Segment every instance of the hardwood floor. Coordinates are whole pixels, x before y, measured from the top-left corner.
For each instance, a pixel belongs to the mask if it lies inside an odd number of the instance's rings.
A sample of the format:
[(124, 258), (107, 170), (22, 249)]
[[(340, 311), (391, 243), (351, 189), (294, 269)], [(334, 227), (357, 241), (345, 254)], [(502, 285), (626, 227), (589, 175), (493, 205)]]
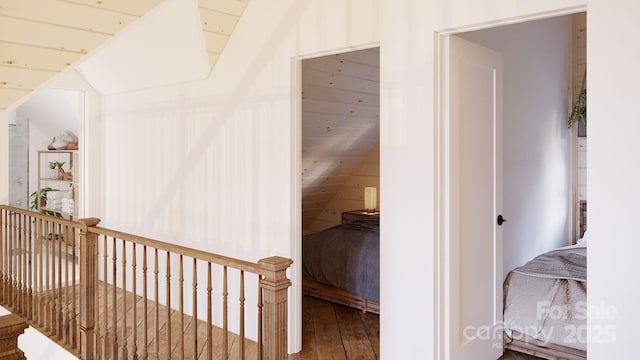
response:
[[(289, 360), (332, 359), (347, 359), (376, 360), (380, 358), (379, 349), (380, 345), (379, 316), (375, 314), (365, 313), (355, 309), (307, 296), (303, 297), (303, 351), (297, 354), (289, 355)], [(541, 358), (506, 350), (504, 355), (499, 360), (540, 360)]]
[[(376, 360), (380, 358), (380, 337), (379, 314), (365, 313), (356, 309), (307, 296), (303, 296), (303, 351), (288, 356), (289, 360), (343, 359)], [(193, 322), (190, 316), (184, 315), (184, 327), (180, 329), (180, 315), (175, 310), (171, 311), (171, 322), (172, 344), (168, 344), (165, 337), (168, 327), (166, 307), (160, 305), (158, 309), (160, 337), (158, 359), (176, 358), (180, 347), (178, 340), (179, 334), (184, 333), (185, 359), (206, 358), (205, 354), (208, 347), (206, 336), (206, 323), (200, 320)], [(144, 332), (142, 317), (144, 301), (137, 295), (135, 303), (139, 318), (135, 327), (137, 336), (134, 347), (131, 319), (127, 324), (127, 341), (130, 353), (135, 348), (141, 353), (145, 347), (151, 354), (156, 345), (151, 338), (147, 344), (142, 341)], [(229, 334), (227, 353), (231, 359), (240, 359), (240, 340), (237, 335)], [(223, 358), (222, 329), (213, 327), (214, 341), (213, 348), (214, 358)], [(499, 360), (538, 360), (539, 358), (506, 350), (508, 351)], [(254, 341), (245, 340), (246, 359), (255, 359), (257, 355), (257, 347)], [(113, 295), (111, 286), (107, 292), (107, 314), (100, 312), (98, 316), (100, 320), (111, 316), (113, 307), (112, 300)], [(98, 342), (98, 346), (109, 348), (113, 341), (108, 338)], [(155, 309), (152, 303), (148, 302), (148, 315), (151, 320)], [(104, 294), (100, 294), (98, 303), (100, 311), (104, 305)], [(133, 308), (131, 302), (127, 303), (127, 318), (129, 319)], [(121, 304), (123, 292), (117, 288), (116, 299)], [(119, 328), (116, 333), (122, 331), (122, 313), (118, 313)], [(117, 357), (121, 356), (123, 342), (116, 346)], [(197, 324), (195, 335), (193, 324)], [(128, 299), (132, 293), (126, 292)], [(169, 358), (168, 353), (173, 353)]]
[(307, 296), (303, 297), (303, 349), (300, 353), (289, 355), (289, 360), (326, 359), (360, 359), (364, 360), (373, 359), (379, 359), (380, 336), (379, 325), (379, 315), (368, 313), (363, 313), (359, 310)]

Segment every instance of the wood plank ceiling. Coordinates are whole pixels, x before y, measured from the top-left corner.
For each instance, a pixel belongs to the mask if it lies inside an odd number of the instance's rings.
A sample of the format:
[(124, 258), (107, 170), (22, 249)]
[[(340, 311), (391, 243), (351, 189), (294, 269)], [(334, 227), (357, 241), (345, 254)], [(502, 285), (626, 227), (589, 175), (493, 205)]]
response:
[[(303, 232), (326, 212), (330, 203), (344, 186), (350, 186), (347, 198), (351, 199), (355, 197), (357, 206), (362, 207), (363, 183), (345, 185), (356, 169), (379, 144), (379, 47), (303, 60), (302, 65), (302, 179)], [(329, 210), (339, 215), (340, 211), (353, 210), (354, 201), (341, 201), (350, 208)]]
[[(155, 7), (164, 0), (0, 0), (0, 111), (4, 110), (36, 89), (45, 82), (84, 56)], [(235, 27), (249, 0), (199, 0), (198, 4), (210, 65), (213, 67)]]

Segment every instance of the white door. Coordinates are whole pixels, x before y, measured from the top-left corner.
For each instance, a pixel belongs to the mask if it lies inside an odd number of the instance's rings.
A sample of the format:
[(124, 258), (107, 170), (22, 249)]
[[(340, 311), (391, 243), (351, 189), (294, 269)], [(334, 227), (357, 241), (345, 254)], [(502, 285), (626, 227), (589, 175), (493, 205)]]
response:
[(448, 135), (445, 143), (449, 166), (447, 171), (449, 207), (445, 214), (448, 235), (445, 244), (448, 255), (445, 272), (447, 281), (446, 302), (447, 309), (446, 326), (447, 359), (456, 360), (494, 360), (502, 355), (502, 232), (497, 220), (502, 211), (501, 156), (502, 59), (501, 54), (454, 36), (448, 36), (448, 70), (445, 74), (445, 84), (449, 85), (445, 92), (445, 110), (449, 110)]

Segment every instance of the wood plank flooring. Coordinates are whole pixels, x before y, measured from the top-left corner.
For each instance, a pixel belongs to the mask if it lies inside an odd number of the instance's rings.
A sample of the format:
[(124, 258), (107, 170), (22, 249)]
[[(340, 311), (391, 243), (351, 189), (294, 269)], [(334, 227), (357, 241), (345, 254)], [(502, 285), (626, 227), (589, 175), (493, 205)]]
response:
[[(289, 360), (353, 359), (364, 360), (376, 360), (380, 358), (380, 336), (379, 315), (363, 312), (359, 310), (304, 295), (303, 300), (303, 350), (296, 354), (289, 355)], [(121, 358), (126, 350), (127, 358), (132, 358), (134, 350), (140, 355), (144, 352), (154, 355), (155, 347), (154, 328), (155, 304), (151, 301), (147, 301), (148, 340), (144, 344), (144, 302), (140, 296), (136, 296), (136, 306), (137, 317), (135, 346), (133, 341), (132, 306), (132, 293), (126, 292), (127, 300), (126, 349), (123, 343), (122, 312), (117, 312), (118, 323), (117, 328), (113, 329), (113, 287), (108, 287), (106, 299), (107, 310), (104, 314), (104, 295), (99, 293), (99, 324), (107, 317), (109, 325), (106, 336), (97, 345), (103, 350), (104, 358)], [(159, 304), (158, 309), (158, 330), (160, 334), (158, 345), (158, 359), (179, 358), (178, 354), (184, 348), (184, 359), (206, 359), (208, 347), (206, 322), (199, 320), (194, 322), (190, 316), (184, 315), (181, 326), (180, 312), (172, 309), (170, 313), (171, 321), (169, 327), (167, 308)], [(213, 359), (223, 358), (223, 330), (213, 326)], [(240, 359), (240, 337), (230, 332), (227, 338), (227, 349), (230, 359)], [(536, 360), (540, 358), (507, 350), (499, 360)], [(245, 359), (256, 359), (258, 350), (256, 342), (245, 340)], [(117, 308), (122, 308), (122, 289), (116, 289)], [(168, 343), (168, 332), (171, 332), (171, 344)], [(118, 340), (113, 341), (114, 330)], [(104, 333), (103, 327), (98, 332)], [(197, 326), (195, 334), (193, 326)], [(180, 340), (183, 333), (184, 341)]]
[(333, 359), (337, 360), (346, 359), (379, 359), (379, 340), (380, 336), (379, 325), (379, 315), (368, 313), (363, 313), (359, 310), (307, 296), (303, 296), (303, 349), (300, 353), (289, 355), (289, 360)]
[[(303, 350), (297, 354), (289, 355), (289, 360), (343, 359), (376, 360), (380, 358), (380, 342), (379, 315), (368, 313), (363, 313), (359, 310), (321, 300), (307, 296), (303, 296)], [(540, 358), (508, 350), (504, 354), (499, 360), (543, 360)]]

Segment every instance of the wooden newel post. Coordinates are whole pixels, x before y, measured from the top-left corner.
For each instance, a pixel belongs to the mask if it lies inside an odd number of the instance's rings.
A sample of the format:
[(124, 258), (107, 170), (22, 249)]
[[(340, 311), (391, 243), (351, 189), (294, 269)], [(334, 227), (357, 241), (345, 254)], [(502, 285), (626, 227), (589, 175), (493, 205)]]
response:
[(267, 272), (261, 282), (261, 286), (263, 294), (264, 316), (264, 336), (263, 340), (264, 352), (264, 359), (269, 360), (282, 360), (287, 359), (288, 345), (287, 339), (288, 313), (288, 289), (292, 282), (286, 276), (286, 271), (292, 263), (291, 259), (276, 256), (260, 260), (259, 262)]
[(27, 321), (20, 316), (15, 314), (8, 314), (10, 315), (0, 316), (0, 359), (11, 360), (19, 360), (26, 359), (23, 352), (18, 347), (18, 337), (23, 334), (25, 329), (29, 327)]
[(96, 303), (95, 305), (98, 276), (98, 263), (97, 234), (88, 231), (88, 227), (96, 226), (101, 220), (93, 217), (79, 220), (81, 224), (80, 235), (80, 342), (80, 358), (90, 360), (94, 358), (95, 336), (95, 325)]

